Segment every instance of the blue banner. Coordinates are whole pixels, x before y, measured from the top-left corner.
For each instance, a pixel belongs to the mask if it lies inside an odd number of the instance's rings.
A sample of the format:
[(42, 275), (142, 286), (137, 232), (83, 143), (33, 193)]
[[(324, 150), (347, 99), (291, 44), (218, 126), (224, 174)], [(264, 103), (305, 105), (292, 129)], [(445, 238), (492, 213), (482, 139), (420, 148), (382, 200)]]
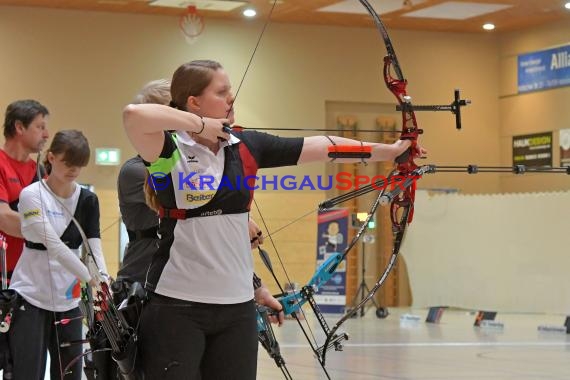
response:
[(521, 55), (518, 56), (518, 92), (523, 93), (570, 85), (570, 45)]
[[(317, 240), (317, 269), (332, 253), (343, 252), (347, 246), (348, 230), (348, 217), (349, 213), (348, 209), (333, 209), (319, 213), (318, 219)], [(339, 266), (329, 281), (318, 289), (314, 296), (314, 298), (323, 313), (344, 313), (346, 302), (346, 259)]]

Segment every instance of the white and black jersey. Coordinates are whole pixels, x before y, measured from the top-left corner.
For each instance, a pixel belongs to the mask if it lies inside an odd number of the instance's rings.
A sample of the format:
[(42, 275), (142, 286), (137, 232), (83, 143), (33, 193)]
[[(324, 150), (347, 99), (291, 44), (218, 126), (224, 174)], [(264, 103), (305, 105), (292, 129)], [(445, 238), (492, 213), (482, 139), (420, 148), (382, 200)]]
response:
[[(165, 142), (159, 158), (154, 162), (147, 165), (161, 204), (165, 209), (159, 229), (161, 239), (158, 251), (154, 257), (146, 285), (148, 289), (165, 296), (194, 302), (220, 304), (231, 304), (249, 301), (253, 298), (252, 276), (253, 266), (248, 229), (248, 213), (253, 197), (253, 188), (258, 168), (263, 168), (296, 165), (303, 147), (303, 138), (282, 138), (254, 131), (235, 131), (228, 142), (220, 142), (221, 149), (215, 154), (203, 145), (197, 143), (185, 132), (173, 134), (165, 131)], [(172, 217), (171, 213), (178, 213), (185, 212), (185, 218)]]
[(41, 309), (59, 312), (70, 310), (78, 306), (80, 295), (80, 281), (89, 281), (91, 276), (86, 266), (81, 262), (79, 249), (83, 241), (78, 229), (72, 221), (70, 213), (76, 218), (84, 231), (101, 271), (107, 272), (101, 249), (99, 218), (99, 203), (95, 194), (77, 185), (71, 197), (67, 198), (56, 197), (45, 188), (45, 179), (42, 184), (38, 181), (22, 190), (18, 207), (20, 216), (22, 232), (26, 241), (21, 257), (15, 268), (10, 287), (15, 290), (29, 303)]

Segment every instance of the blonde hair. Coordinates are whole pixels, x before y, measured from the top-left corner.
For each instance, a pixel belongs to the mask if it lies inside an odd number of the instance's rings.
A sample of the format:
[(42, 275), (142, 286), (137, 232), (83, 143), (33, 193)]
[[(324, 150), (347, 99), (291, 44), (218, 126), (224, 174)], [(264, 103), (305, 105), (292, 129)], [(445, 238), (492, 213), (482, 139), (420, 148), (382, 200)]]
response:
[[(155, 104), (168, 105), (171, 100), (170, 88), (171, 82), (165, 79), (161, 79), (148, 82), (135, 97), (133, 101), (134, 104), (149, 104), (147, 103)], [(161, 206), (155, 190), (151, 184), (152, 178), (146, 170), (144, 189), (145, 202), (149, 208), (156, 212), (158, 212)]]
[(144, 192), (145, 202), (148, 207), (154, 211), (158, 213), (160, 209), (161, 205), (155, 190), (152, 185), (148, 182), (153, 181), (152, 176), (151, 177), (147, 170), (146, 172), (144, 186)]
[(170, 81), (166, 79), (160, 79), (151, 81), (144, 85), (140, 91), (135, 97), (132, 104), (143, 104), (148, 103), (157, 104), (168, 105), (171, 99), (170, 89), (171, 85)]

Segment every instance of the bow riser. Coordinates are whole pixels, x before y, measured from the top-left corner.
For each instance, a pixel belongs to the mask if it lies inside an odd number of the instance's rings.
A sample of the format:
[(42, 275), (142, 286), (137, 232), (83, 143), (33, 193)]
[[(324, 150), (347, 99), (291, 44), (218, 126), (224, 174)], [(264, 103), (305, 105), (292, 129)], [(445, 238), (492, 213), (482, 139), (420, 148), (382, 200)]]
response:
[[(407, 178), (403, 186), (403, 191), (391, 200), (390, 211), (393, 232), (395, 233), (406, 227), (402, 224), (399, 216), (401, 208), (409, 208), (414, 202), (415, 198), (416, 180), (422, 177), (415, 177), (410, 180), (409, 175), (418, 168), (414, 161), (414, 156), (417, 149), (417, 140), (419, 136), (424, 131), (418, 128), (416, 118), (411, 101), (411, 97), (407, 95), (407, 80), (403, 78), (403, 75), (395, 57), (391, 43), (388, 49), (388, 54), (384, 59), (384, 63), (383, 74), (385, 83), (390, 92), (395, 96), (402, 111), (402, 129), (400, 137), (401, 140), (410, 140), (411, 144), (407, 151), (396, 159), (396, 167), (397, 175)], [(409, 216), (405, 223), (410, 224), (413, 218), (413, 209), (410, 209)], [(398, 78), (394, 78), (391, 74), (393, 68), (396, 72)]]

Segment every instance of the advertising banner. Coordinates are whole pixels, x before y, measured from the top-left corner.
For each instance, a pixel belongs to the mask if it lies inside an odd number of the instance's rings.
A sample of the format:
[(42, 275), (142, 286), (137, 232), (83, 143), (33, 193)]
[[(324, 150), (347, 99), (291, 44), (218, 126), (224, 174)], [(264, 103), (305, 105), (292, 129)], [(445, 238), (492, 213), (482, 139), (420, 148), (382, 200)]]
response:
[(523, 93), (570, 85), (570, 45), (564, 46), (526, 54), (518, 56), (518, 92)]
[(559, 138), (560, 144), (560, 167), (566, 167), (570, 166), (570, 129), (561, 129)]
[(543, 132), (534, 134), (517, 136), (513, 136), (513, 165), (524, 165), (530, 167), (552, 167), (552, 132)]
[[(322, 212), (319, 212), (317, 234), (317, 267), (332, 254), (337, 252), (343, 253), (347, 245), (348, 231), (348, 219), (349, 213), (348, 209), (333, 209)], [(325, 284), (319, 288), (314, 297), (322, 312), (325, 313), (344, 313), (346, 302), (346, 259), (337, 268), (331, 279)]]

